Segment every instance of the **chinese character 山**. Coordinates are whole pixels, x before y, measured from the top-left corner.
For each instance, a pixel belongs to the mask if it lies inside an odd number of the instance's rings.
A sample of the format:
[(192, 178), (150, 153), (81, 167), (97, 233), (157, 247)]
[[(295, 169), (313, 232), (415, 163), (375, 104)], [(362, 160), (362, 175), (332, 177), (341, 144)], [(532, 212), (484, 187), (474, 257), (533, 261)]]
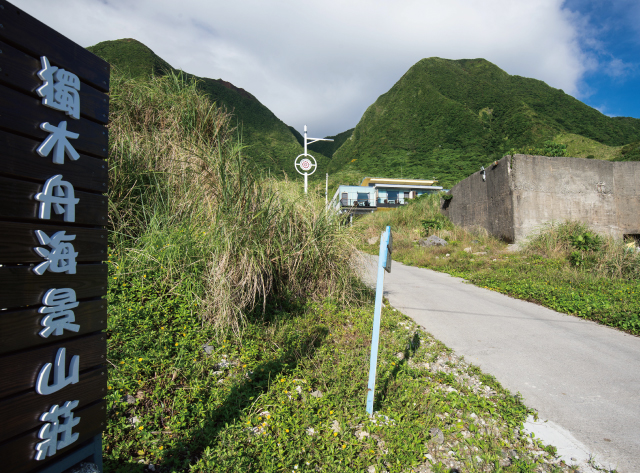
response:
[[(59, 348), (56, 355), (54, 364), (50, 363), (46, 363), (41, 369), (38, 375), (36, 383), (36, 391), (42, 395), (48, 395), (58, 391), (68, 385), (77, 383), (79, 380), (79, 356), (76, 355), (72, 357), (69, 367), (70, 375), (66, 375), (66, 348)], [(49, 385), (50, 375), (53, 368), (53, 383)]]

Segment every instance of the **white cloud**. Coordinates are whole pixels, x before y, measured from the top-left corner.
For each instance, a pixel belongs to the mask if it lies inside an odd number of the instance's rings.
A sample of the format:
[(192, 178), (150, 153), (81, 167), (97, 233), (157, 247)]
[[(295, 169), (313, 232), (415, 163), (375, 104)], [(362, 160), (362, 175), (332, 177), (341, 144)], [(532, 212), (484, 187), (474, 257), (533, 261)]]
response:
[(539, 79), (570, 94), (579, 94), (579, 85), (585, 71), (595, 67), (592, 59), (581, 51), (580, 15), (563, 10), (561, 0), (450, 0), (446, 2), (434, 0), (326, 0), (319, 2), (244, 0), (230, 1), (208, 0), (56, 0), (13, 0), (17, 6), (84, 46), (107, 40), (130, 37), (140, 40), (172, 65), (201, 76), (224, 79), (249, 91), (286, 123), (300, 129), (306, 122), (313, 137), (334, 134), (354, 126), (368, 105), (385, 92), (415, 63), (425, 57), (436, 56), (453, 59), (483, 57), (510, 73)]

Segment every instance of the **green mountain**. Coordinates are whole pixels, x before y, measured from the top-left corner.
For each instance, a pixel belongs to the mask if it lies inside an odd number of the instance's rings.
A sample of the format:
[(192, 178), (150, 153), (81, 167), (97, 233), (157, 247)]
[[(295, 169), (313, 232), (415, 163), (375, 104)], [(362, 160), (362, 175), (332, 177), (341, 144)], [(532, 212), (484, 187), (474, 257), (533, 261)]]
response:
[[(221, 79), (202, 78), (183, 72), (186, 77), (198, 80), (199, 86), (212, 100), (234, 114), (243, 142), (246, 147), (245, 152), (254, 162), (259, 170), (266, 172), (268, 169), (273, 176), (284, 170), (290, 177), (297, 176), (293, 165), (294, 159), (304, 151), (289, 128), (249, 92)], [(147, 77), (151, 75), (162, 75), (175, 69), (146, 46), (135, 39), (122, 39), (102, 42), (86, 49), (106, 60), (122, 73), (132, 77)], [(323, 176), (329, 160), (326, 156), (316, 153), (315, 157), (318, 163), (318, 171), (314, 177)]]
[(436, 177), (443, 186), (448, 187), (513, 149), (524, 151), (530, 148), (548, 147), (550, 141), (561, 142), (556, 137), (578, 135), (610, 147), (620, 146), (640, 140), (640, 120), (632, 118), (610, 118), (559, 90), (553, 88), (538, 80), (510, 75), (485, 59), (450, 60), (429, 57), (418, 62), (386, 93), (380, 96), (367, 110), (351, 135), (334, 154), (328, 171), (349, 175), (428, 178)]
[[(332, 157), (334, 153), (351, 135), (354, 129), (353, 128), (333, 136), (326, 136), (325, 139), (332, 139), (334, 142), (329, 142), (319, 141), (308, 145), (308, 149), (314, 152), (319, 153), (330, 158)], [(290, 131), (292, 132), (300, 144), (304, 147), (304, 138), (294, 127), (289, 126)]]

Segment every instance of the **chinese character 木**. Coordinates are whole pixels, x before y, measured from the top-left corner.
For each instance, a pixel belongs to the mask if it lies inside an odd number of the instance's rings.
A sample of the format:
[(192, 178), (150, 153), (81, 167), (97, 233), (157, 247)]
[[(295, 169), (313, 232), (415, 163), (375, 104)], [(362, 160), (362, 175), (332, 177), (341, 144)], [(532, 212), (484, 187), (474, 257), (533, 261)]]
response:
[[(58, 391), (68, 385), (77, 383), (79, 380), (79, 356), (75, 354), (72, 358), (69, 366), (70, 376), (66, 375), (66, 348), (59, 348), (55, 358), (55, 364), (47, 363), (42, 367), (38, 375), (36, 383), (36, 392), (42, 395), (48, 395)], [(50, 375), (53, 368), (53, 383), (49, 385)]]
[(35, 199), (42, 203), (40, 203), (38, 218), (43, 219), (50, 219), (51, 209), (52, 205), (56, 214), (60, 214), (64, 213), (64, 222), (75, 222), (75, 206), (80, 200), (74, 196), (74, 189), (71, 183), (62, 180), (63, 175), (55, 175), (47, 180), (44, 185), (42, 192), (36, 194)]
[(51, 66), (46, 56), (41, 56), (42, 69), (38, 73), (38, 77), (44, 81), (43, 85), (37, 89), (37, 93), (42, 99), (42, 104), (46, 106), (63, 112), (75, 119), (80, 119), (80, 80), (76, 75), (54, 66)]
[(36, 230), (35, 232), (39, 242), (43, 245), (48, 245), (51, 249), (51, 251), (41, 247), (33, 248), (37, 254), (45, 259), (45, 261), (34, 267), (33, 272), (38, 275), (43, 275), (47, 269), (52, 272), (57, 273), (76, 274), (76, 257), (78, 253), (74, 251), (73, 245), (69, 242), (75, 239), (77, 235), (66, 235), (66, 231), (62, 231), (56, 232), (51, 238), (41, 230)]
[(39, 335), (44, 338), (48, 338), (52, 334), (56, 336), (62, 335), (65, 329), (74, 332), (78, 332), (81, 326), (75, 323), (75, 315), (72, 309), (76, 308), (79, 304), (76, 299), (76, 294), (74, 290), (70, 288), (64, 288), (62, 289), (51, 289), (46, 292), (41, 302), (46, 306), (39, 309), (39, 313), (44, 314), (48, 314), (40, 322), (44, 329), (39, 332)]
[(46, 158), (53, 149), (53, 164), (64, 164), (64, 159), (65, 153), (72, 160), (78, 160), (80, 156), (67, 139), (77, 139), (79, 134), (67, 131), (67, 121), (61, 121), (57, 127), (47, 122), (42, 123), (40, 126), (41, 129), (50, 133), (50, 134), (40, 146), (36, 150), (39, 155)]
[[(79, 404), (79, 400), (68, 401), (61, 407), (56, 404), (48, 411), (41, 415), (40, 420), (47, 423), (41, 427), (38, 435), (43, 441), (36, 445), (35, 460), (43, 460), (48, 456), (56, 455), (57, 451), (66, 447), (78, 439), (80, 433), (72, 433), (72, 429), (80, 422), (81, 417), (74, 417), (73, 409)], [(60, 422), (60, 417), (64, 418), (64, 422)]]

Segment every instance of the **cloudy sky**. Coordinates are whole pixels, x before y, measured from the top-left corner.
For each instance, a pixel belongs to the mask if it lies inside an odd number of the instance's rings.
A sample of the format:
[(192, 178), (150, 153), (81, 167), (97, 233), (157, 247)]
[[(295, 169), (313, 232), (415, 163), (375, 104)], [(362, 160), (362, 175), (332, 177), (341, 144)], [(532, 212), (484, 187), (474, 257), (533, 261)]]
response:
[(257, 0), (9, 0), (14, 4), (83, 46), (114, 39), (137, 38), (173, 66), (203, 77), (221, 78), (249, 91), (286, 123), (300, 130), (307, 123), (311, 137), (332, 135), (355, 126), (366, 108), (381, 94), (387, 91), (411, 66), (422, 58), (434, 56), (451, 59), (484, 57), (509, 73), (543, 80), (608, 115), (640, 117), (640, 2), (636, 0), (326, 0), (315, 1)]

